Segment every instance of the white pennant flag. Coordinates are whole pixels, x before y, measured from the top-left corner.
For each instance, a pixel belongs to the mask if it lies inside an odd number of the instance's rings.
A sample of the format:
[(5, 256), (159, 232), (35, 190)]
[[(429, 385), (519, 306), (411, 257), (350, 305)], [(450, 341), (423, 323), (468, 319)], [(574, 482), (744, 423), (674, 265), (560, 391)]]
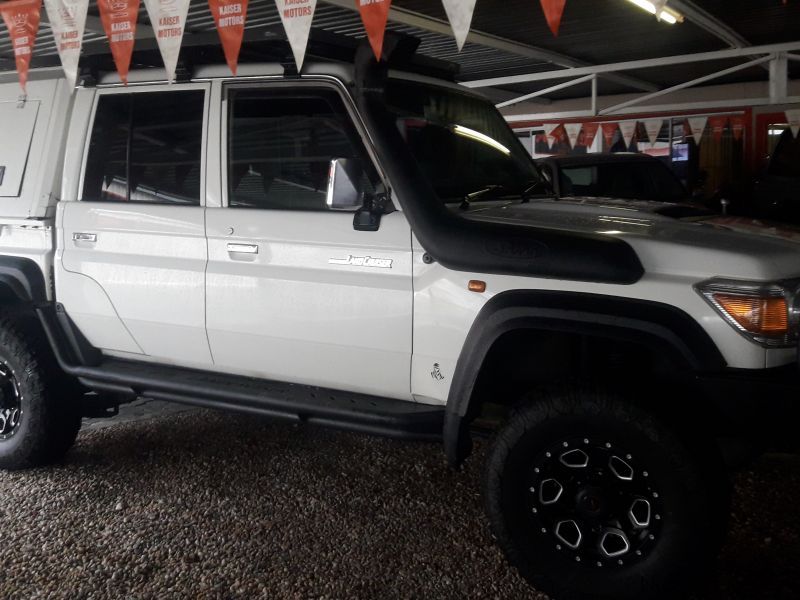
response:
[(577, 143), (580, 132), (583, 126), (583, 123), (566, 123), (564, 127), (571, 146), (574, 149)]
[(691, 129), (693, 137), (697, 146), (699, 146), (701, 142), (703, 135), (705, 129), (708, 121), (708, 117), (691, 117), (687, 119), (687, 120)]
[(786, 116), (789, 123), (790, 128), (795, 138), (797, 138), (800, 131), (800, 109), (794, 109), (785, 111)]
[(637, 122), (633, 121), (623, 121), (619, 123), (619, 127), (621, 131), (623, 138), (625, 142), (625, 146), (626, 152), (630, 146), (635, 132), (637, 127)]
[(655, 13), (658, 20), (660, 21), (662, 12), (668, 1), (669, 0), (651, 0), (654, 6), (656, 12)]
[(444, 7), (449, 21), (453, 30), (459, 51), (462, 50), (469, 32), (476, 2), (476, 0), (443, 0)]
[(654, 147), (656, 143), (659, 134), (662, 128), (663, 123), (663, 119), (652, 119), (650, 120), (645, 120), (644, 123), (645, 129), (652, 147)]
[(89, 0), (45, 0), (45, 5), (50, 25), (65, 75), (72, 89), (76, 86), (79, 60), (87, 15)]
[(317, 0), (276, 0), (276, 5), (286, 32), (299, 72), (302, 69)]
[(172, 83), (174, 79), (180, 51), (181, 44), (184, 33), (188, 9), (190, 0), (143, 0), (152, 26), (155, 31), (157, 43), (164, 63), (168, 81)]

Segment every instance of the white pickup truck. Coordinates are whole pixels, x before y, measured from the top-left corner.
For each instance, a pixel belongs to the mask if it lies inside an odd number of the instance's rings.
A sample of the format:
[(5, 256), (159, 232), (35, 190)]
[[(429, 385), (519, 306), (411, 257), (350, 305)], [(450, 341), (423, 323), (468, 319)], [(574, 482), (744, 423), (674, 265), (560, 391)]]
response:
[(442, 442), (451, 465), (458, 466), (470, 453), (473, 421), (503, 415), (487, 457), (484, 492), (490, 527), (509, 559), (534, 586), (562, 598), (677, 598), (708, 569), (722, 537), (727, 511), (727, 466), (742, 448), (774, 441), (796, 428), (800, 315), (800, 244), (746, 234), (615, 203), (546, 200), (547, 184), (492, 104), (432, 72), (434, 67), (400, 50), (379, 65), (362, 46), (346, 62), (309, 60), (301, 76), (277, 63), (243, 63), (234, 79), (223, 65), (192, 61), (179, 84), (167, 85), (158, 68), (133, 69), (127, 88), (114, 75), (92, 68), (75, 91), (52, 69), (32, 70), (26, 99), (20, 99), (14, 74), (0, 75), (0, 468), (19, 469), (58, 461), (75, 440), (81, 418), (142, 396), (392, 436)]

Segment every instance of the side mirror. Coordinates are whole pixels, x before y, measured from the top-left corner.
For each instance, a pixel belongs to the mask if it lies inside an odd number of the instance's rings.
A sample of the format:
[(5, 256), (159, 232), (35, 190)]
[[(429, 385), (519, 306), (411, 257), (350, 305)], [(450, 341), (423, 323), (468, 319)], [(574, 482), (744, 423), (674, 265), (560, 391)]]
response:
[(327, 206), (332, 210), (345, 211), (355, 211), (363, 207), (364, 201), (362, 186), (363, 176), (363, 171), (360, 164), (352, 159), (338, 158), (332, 160), (330, 164), (326, 201)]

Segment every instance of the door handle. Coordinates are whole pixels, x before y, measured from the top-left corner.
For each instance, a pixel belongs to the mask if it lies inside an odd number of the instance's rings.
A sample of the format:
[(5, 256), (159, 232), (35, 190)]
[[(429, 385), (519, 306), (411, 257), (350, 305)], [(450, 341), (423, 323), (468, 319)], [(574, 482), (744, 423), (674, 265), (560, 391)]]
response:
[(75, 232), (72, 237), (73, 241), (89, 242), (93, 243), (97, 241), (97, 235), (93, 233)]
[(249, 244), (227, 243), (227, 249), (228, 253), (237, 253), (254, 254), (258, 254), (259, 249), (258, 245), (254, 244)]

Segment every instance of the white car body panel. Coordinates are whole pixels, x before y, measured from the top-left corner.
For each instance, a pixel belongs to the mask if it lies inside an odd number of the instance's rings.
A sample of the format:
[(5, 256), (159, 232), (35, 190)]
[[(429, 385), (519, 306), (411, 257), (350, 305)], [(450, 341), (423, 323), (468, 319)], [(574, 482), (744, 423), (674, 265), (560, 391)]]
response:
[[(207, 210), (209, 257), (207, 280), (207, 328), (215, 365), (236, 373), (349, 390), (401, 399), (410, 399), (409, 380), (412, 326), (411, 239), (409, 226), (402, 212), (384, 216), (379, 232), (354, 231), (352, 213), (301, 212), (221, 208)], [(350, 256), (379, 258), (391, 262), (390, 268), (330, 264)], [(257, 254), (228, 252), (228, 244), (257, 245)]]

